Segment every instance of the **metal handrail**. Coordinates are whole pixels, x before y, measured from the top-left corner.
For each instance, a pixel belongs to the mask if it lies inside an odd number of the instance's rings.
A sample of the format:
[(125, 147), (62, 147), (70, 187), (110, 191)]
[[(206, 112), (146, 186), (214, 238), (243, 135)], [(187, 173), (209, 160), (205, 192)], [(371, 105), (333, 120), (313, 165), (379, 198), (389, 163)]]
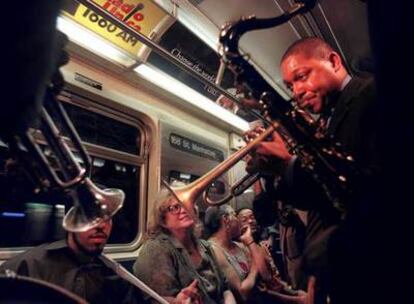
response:
[[(172, 63), (179, 68), (183, 70), (204, 84), (212, 87), (218, 91), (223, 95), (242, 107), (244, 107), (242, 103), (232, 95), (223, 88), (219, 86), (214, 82), (207, 79), (202, 76), (189, 67), (184, 64), (166, 50), (151, 40), (143, 34), (139, 32), (125, 24), (99, 5), (94, 2), (90, 0), (75, 0), (79, 3), (87, 7), (87, 8), (104, 17), (140, 42), (147, 46), (163, 58)], [(263, 116), (256, 112), (250, 110), (250, 112), (254, 117), (263, 121), (267, 124), (267, 119)]]

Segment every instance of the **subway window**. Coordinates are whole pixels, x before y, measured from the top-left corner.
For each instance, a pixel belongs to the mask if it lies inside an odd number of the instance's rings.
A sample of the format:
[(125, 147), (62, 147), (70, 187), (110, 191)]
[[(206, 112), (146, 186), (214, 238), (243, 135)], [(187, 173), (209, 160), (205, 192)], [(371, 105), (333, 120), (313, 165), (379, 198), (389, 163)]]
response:
[(173, 184), (175, 182), (180, 182), (186, 184), (188, 184), (198, 179), (200, 176), (187, 173), (180, 172), (178, 171), (172, 170), (169, 172), (168, 181), (169, 184)]
[(141, 137), (137, 128), (117, 120), (101, 114), (81, 108), (75, 105), (67, 103), (64, 103), (64, 107), (73, 123), (83, 142), (85, 142), (127, 153), (134, 155), (140, 155), (140, 141)]
[[(142, 131), (139, 126), (124, 122), (110, 111), (107, 116), (101, 112), (97, 113), (92, 109), (86, 109), (73, 104), (64, 103), (64, 105), (85, 146), (93, 144), (93, 152), (89, 151), (92, 163), (92, 180), (100, 189), (111, 188), (118, 188), (123, 190), (126, 195), (124, 206), (113, 218), (113, 230), (109, 240), (109, 244), (129, 244), (138, 236), (139, 203), (141, 178), (141, 169), (143, 162), (140, 156), (141, 151)], [(0, 248), (35, 246), (42, 243), (54, 241), (65, 237), (65, 232), (62, 227), (62, 218), (72, 205), (68, 198), (59, 191), (41, 191), (29, 172), (25, 172), (23, 164), (17, 162), (12, 156), (7, 145), (0, 141)], [(46, 150), (46, 156), (48, 147), (42, 146), (39, 140), (41, 149)], [(53, 154), (49, 160), (53, 165)], [(75, 158), (78, 159), (76, 152), (74, 151)]]

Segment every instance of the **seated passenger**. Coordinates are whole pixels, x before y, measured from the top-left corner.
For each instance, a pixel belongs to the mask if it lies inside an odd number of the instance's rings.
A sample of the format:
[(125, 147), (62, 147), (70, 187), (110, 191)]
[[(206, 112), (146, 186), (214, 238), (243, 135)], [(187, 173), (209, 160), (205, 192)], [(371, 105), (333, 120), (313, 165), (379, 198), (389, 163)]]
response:
[[(258, 276), (259, 268), (266, 276), (270, 276), (270, 272), (266, 272), (263, 256), (258, 253), (258, 246), (254, 241), (252, 236), (250, 227), (247, 228), (241, 237), (240, 227), (234, 209), (228, 205), (223, 205), (219, 207), (210, 207), (206, 210), (205, 221), (205, 225), (211, 235), (209, 240), (217, 257), (220, 267), (224, 272), (235, 295), (238, 301), (244, 303), (249, 301)], [(234, 242), (240, 237), (242, 243)]]
[[(260, 247), (260, 252), (264, 257), (266, 261), (266, 265), (271, 274), (270, 278), (262, 280), (258, 286), (261, 291), (269, 296), (279, 300), (280, 303), (306, 303), (306, 293), (300, 290), (299, 291), (293, 290), (284, 282), (281, 279), (277, 268), (272, 256), (268, 240), (259, 241)], [(258, 236), (258, 226), (253, 210), (245, 206), (239, 209), (237, 216), (241, 227), (249, 227), (253, 235)]]
[(137, 259), (133, 267), (135, 275), (167, 300), (173, 303), (188, 303), (189, 299), (193, 303), (223, 303), (227, 304), (235, 303), (233, 295), (229, 289), (225, 278), (221, 272), (208, 242), (197, 239), (193, 231), (196, 222), (168, 189), (163, 188), (159, 193), (154, 205), (147, 235), (148, 238), (141, 248)]
[(68, 231), (66, 240), (63, 240), (33, 248), (0, 265), (0, 273), (6, 272), (6, 270), (14, 271), (16, 274), (38, 279), (58, 285), (78, 295), (91, 303), (143, 303), (143, 298), (139, 290), (118, 276), (111, 268), (108, 260), (101, 255), (104, 247), (110, 235), (112, 227), (112, 219), (103, 222), (98, 226), (83, 232), (74, 233)]
[[(253, 189), (255, 193), (254, 201), (250, 204), (238, 205), (237, 213), (241, 225), (248, 224), (251, 226), (255, 240), (259, 242), (263, 247), (267, 247), (280, 273), (280, 277), (291, 285), (295, 289), (306, 288), (309, 277), (303, 270), (302, 263), (303, 251), (305, 243), (306, 232), (307, 212), (295, 209), (290, 205), (283, 202), (283, 193), (274, 188), (274, 183), (275, 177), (270, 176), (265, 179), (264, 186), (260, 180), (253, 185)], [(271, 225), (278, 230), (278, 237), (274, 238), (275, 234), (270, 233), (269, 227), (263, 228), (260, 227)], [(279, 239), (278, 243), (275, 239)]]

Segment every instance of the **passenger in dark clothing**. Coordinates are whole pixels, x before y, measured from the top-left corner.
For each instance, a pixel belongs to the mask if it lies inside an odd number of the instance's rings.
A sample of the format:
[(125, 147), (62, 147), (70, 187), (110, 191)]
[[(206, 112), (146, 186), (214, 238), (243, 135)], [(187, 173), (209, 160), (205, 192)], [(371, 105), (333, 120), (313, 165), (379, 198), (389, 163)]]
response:
[[(368, 177), (373, 177), (377, 171), (376, 131), (377, 111), (374, 83), (372, 79), (364, 79), (357, 77), (351, 77), (342, 62), (341, 58), (329, 45), (319, 38), (306, 38), (297, 42), (288, 49), (281, 60), (281, 71), (286, 86), (292, 91), (294, 99), (299, 107), (320, 116), (322, 131), (337, 142), (341, 143), (343, 149), (351, 154), (363, 170), (361, 176)], [(317, 282), (323, 291), (329, 290), (329, 279), (325, 279), (328, 274), (328, 253), (329, 241), (340, 223), (342, 214), (337, 211), (321, 186), (317, 184), (308, 172), (303, 169), (303, 164), (300, 159), (290, 153), (279, 135), (275, 133), (272, 141), (262, 142), (256, 150), (257, 153), (277, 159), (283, 164), (276, 173), (283, 177), (279, 186), (286, 196), (281, 199), (297, 208), (308, 210), (306, 225), (306, 233), (304, 261), (303, 270), (317, 276)], [(354, 189), (356, 194), (360, 190), (364, 191), (370, 179), (365, 179), (358, 183), (358, 189)], [(324, 303), (326, 296), (322, 292), (317, 294), (316, 303)]]
[(141, 303), (145, 302), (141, 296), (139, 290), (121, 278), (113, 271), (109, 260), (101, 254), (109, 236), (112, 228), (112, 221), (109, 220), (92, 229), (78, 233), (68, 232), (67, 239), (48, 244), (42, 245), (29, 250), (4, 263), (0, 267), (0, 272), (4, 272), (8, 269), (13, 271), (17, 274), (49, 282), (62, 287), (78, 295), (91, 303)]

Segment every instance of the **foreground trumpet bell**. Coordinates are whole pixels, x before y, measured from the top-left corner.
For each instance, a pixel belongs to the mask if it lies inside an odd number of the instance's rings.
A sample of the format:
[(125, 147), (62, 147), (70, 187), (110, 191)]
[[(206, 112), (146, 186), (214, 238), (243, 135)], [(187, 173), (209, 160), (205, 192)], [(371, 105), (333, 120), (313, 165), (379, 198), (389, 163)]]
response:
[(90, 229), (111, 218), (123, 205), (125, 195), (123, 191), (119, 189), (110, 188), (101, 190), (87, 177), (82, 184), (74, 191), (77, 193), (72, 193), (73, 202), (73, 206), (64, 217), (63, 222), (63, 226), (65, 230), (75, 232), (82, 232)]
[[(112, 217), (122, 206), (125, 196), (124, 192), (119, 189), (100, 189), (90, 180), (92, 166), (90, 158), (63, 106), (55, 97), (53, 92), (49, 89), (46, 93), (44, 105), (41, 115), (41, 124), (38, 130), (30, 129), (13, 137), (9, 142), (12, 148), (37, 180), (39, 189), (46, 191), (50, 189), (59, 189), (67, 195), (73, 204), (73, 206), (64, 218), (63, 225), (64, 229), (75, 232), (85, 231)], [(44, 145), (49, 149), (47, 154), (34, 137), (39, 131), (43, 135)], [(79, 155), (80, 161), (78, 162), (62, 134), (66, 135)], [(56, 125), (60, 121), (60, 130)]]

